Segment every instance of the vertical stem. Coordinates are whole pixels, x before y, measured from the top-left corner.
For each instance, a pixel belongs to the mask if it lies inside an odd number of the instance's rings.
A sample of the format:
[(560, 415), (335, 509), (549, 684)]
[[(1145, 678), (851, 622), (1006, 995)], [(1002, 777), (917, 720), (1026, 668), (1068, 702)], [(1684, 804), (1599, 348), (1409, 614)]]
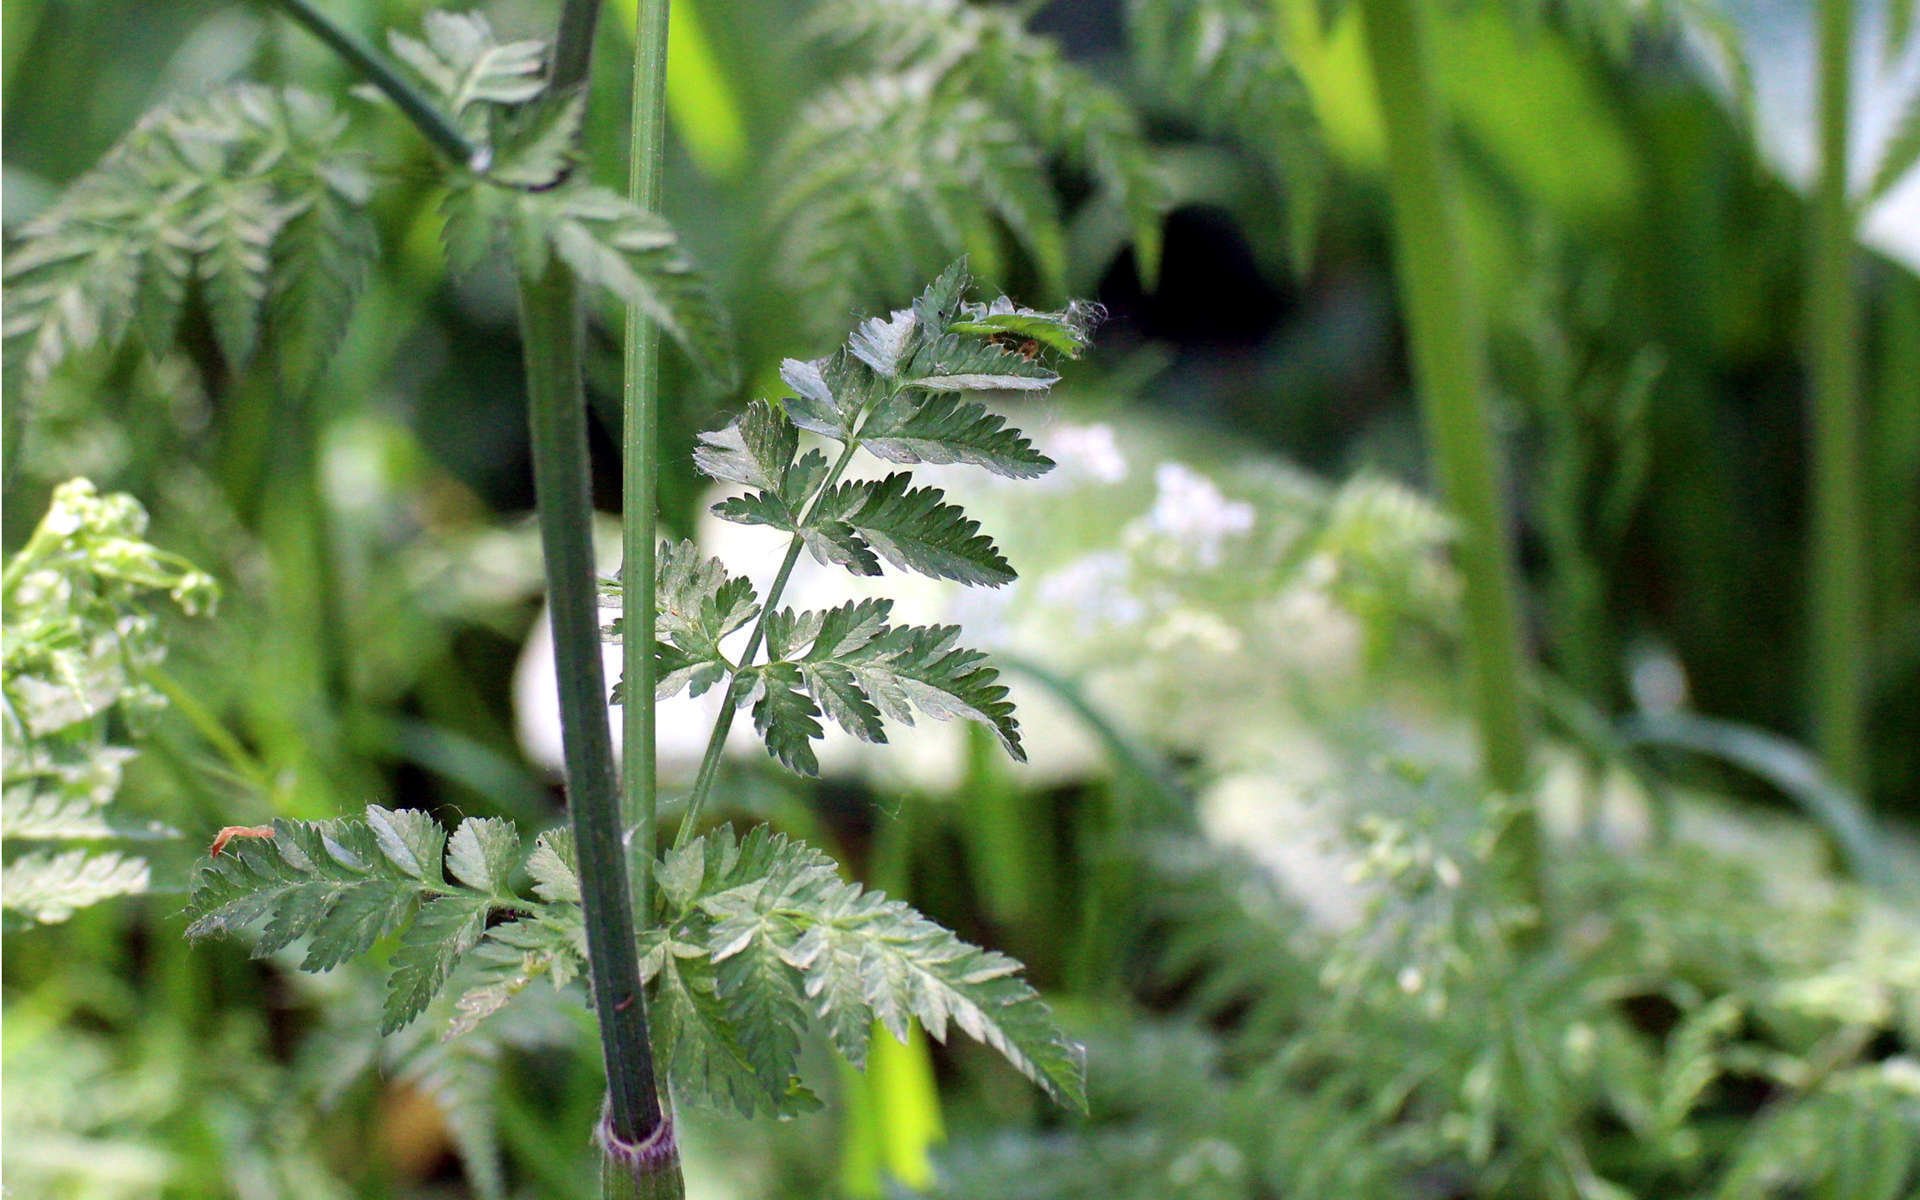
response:
[(589, 78), (593, 46), (601, 0), (565, 0), (555, 38), (549, 81), (551, 92), (563, 94), (586, 85)]
[[(1460, 226), (1453, 180), (1445, 160), (1443, 131), (1425, 47), (1427, 14), (1419, 0), (1361, 0), (1366, 39), (1386, 132), (1398, 276), (1426, 433), (1436, 459), (1444, 498), (1460, 526), (1459, 548), (1483, 767), (1494, 788), (1517, 796), (1526, 786), (1528, 723), (1522, 697), (1522, 664), (1516, 618), (1514, 570), (1500, 491), (1500, 466), (1493, 442), (1482, 374), (1482, 334)], [(1508, 845), (1510, 863), (1532, 876), (1539, 859), (1537, 821), (1529, 814), (1521, 816)], [(1537, 899), (1538, 878), (1528, 884)]]
[[(650, 910), (651, 870), (656, 845), (657, 784), (653, 646), (654, 642), (659, 330), (636, 305), (627, 307), (625, 329), (623, 456), (623, 650), (626, 687), (623, 709), (624, 819), (633, 832), (628, 855), (640, 925), (646, 926)], [(629, 199), (649, 212), (659, 210), (664, 136), (665, 87), (669, 0), (641, 0), (636, 31), (629, 161)]]
[(672, 1144), (671, 1124), (664, 1121), (654, 1078), (625, 865), (619, 805), (606, 708), (591, 531), (591, 505), (585, 408), (580, 372), (581, 328), (576, 282), (565, 266), (554, 260), (540, 277), (521, 279), (520, 295), (539, 524), (545, 560), (557, 671), (565, 771), (578, 864), (594, 994), (608, 1076), (609, 1101), (601, 1137), (610, 1149), (644, 1146), (660, 1133)]
[[(537, 493), (543, 544), (546, 550), (563, 738), (593, 988), (608, 1079), (607, 1102), (595, 1137), (602, 1152), (602, 1200), (679, 1200), (685, 1192), (672, 1116), (662, 1106), (653, 1068), (629, 879), (621, 794), (611, 749), (591, 534), (591, 501), (584, 398), (580, 367), (582, 329), (576, 280), (564, 265), (553, 259), (540, 278), (521, 280), (523, 334), (526, 340)], [(556, 37), (549, 88), (560, 95), (587, 86), (600, 0), (566, 0)], [(644, 629), (650, 658), (652, 619)], [(652, 687), (647, 686), (644, 704), (651, 707)]]
[(1850, 0), (1819, 0), (1819, 93), (1820, 169), (1815, 200), (1809, 284), (1810, 368), (1812, 386), (1811, 667), (1816, 745), (1829, 770), (1844, 784), (1863, 792), (1866, 785), (1865, 712), (1867, 605), (1864, 529), (1857, 301), (1852, 284), (1854, 229), (1848, 191), (1848, 147), (1850, 64), (1853, 18)]

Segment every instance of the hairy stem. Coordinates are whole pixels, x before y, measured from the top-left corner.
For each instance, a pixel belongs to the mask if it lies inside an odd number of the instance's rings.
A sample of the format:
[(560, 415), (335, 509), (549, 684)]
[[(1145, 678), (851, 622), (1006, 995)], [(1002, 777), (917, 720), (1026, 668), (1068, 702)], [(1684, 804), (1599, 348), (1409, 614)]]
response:
[(488, 165), (488, 151), (469, 142), (465, 136), (410, 80), (367, 42), (332, 21), (307, 0), (271, 0), (276, 5), (365, 75), (369, 81), (389, 97), (406, 117), (420, 129), (430, 142), (451, 158), (475, 171), (484, 171)]
[(1853, 21), (1851, 0), (1819, 0), (1819, 101), (1820, 169), (1815, 200), (1809, 283), (1810, 367), (1812, 390), (1811, 664), (1815, 742), (1829, 770), (1843, 783), (1862, 793), (1868, 783), (1865, 746), (1867, 599), (1859, 369), (1856, 347), (1859, 334), (1858, 304), (1853, 286), (1854, 228), (1848, 193), (1848, 148), (1850, 61)]
[(584, 86), (589, 78), (593, 45), (602, 0), (565, 0), (555, 39), (549, 79), (551, 91), (563, 94)]
[[(803, 538), (796, 532), (763, 600), (760, 614), (722, 695), (721, 708), (709, 737), (688, 803), (675, 839), (675, 849), (683, 846), (692, 835), (700, 809), (711, 791), (735, 713), (740, 672), (750, 666), (764, 639), (768, 619), (777, 606), (804, 544)], [(858, 436), (849, 438), (829, 473), (812, 495), (797, 524), (804, 527), (820, 497), (836, 485), (859, 446)]]
[[(623, 456), (623, 657), (626, 688), (623, 706), (624, 816), (633, 833), (627, 853), (639, 923), (644, 928), (650, 912), (651, 871), (656, 845), (657, 800), (653, 633), (655, 623), (656, 523), (659, 329), (636, 305), (627, 307), (625, 325)], [(669, 0), (641, 0), (636, 29), (629, 159), (629, 200), (650, 211), (659, 210), (664, 139), (665, 87)]]
[(644, 1145), (662, 1128), (662, 1114), (653, 1069), (626, 868), (623, 831), (607, 715), (591, 528), (591, 504), (585, 404), (580, 372), (582, 330), (576, 280), (556, 259), (541, 276), (519, 281), (539, 525), (546, 566), (569, 806), (577, 854), (592, 981), (610, 1095), (603, 1139), (614, 1145)]
[[(1427, 14), (1419, 0), (1361, 0), (1366, 39), (1386, 131), (1397, 266), (1423, 420), (1447, 504), (1460, 525), (1459, 548), (1483, 767), (1494, 788), (1518, 796), (1526, 786), (1528, 722), (1523, 701), (1523, 669), (1516, 623), (1514, 570), (1500, 491), (1500, 466), (1493, 442), (1482, 374), (1482, 336), (1460, 229), (1452, 179), (1445, 161), (1442, 128), (1425, 47)], [(1539, 896), (1537, 823), (1529, 810), (1511, 833), (1507, 858), (1536, 900)]]

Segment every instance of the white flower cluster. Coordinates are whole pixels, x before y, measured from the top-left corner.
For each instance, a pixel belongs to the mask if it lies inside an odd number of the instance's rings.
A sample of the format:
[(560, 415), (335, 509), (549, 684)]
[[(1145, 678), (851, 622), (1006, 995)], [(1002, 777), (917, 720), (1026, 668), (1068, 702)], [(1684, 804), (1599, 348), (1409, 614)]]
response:
[(1229, 542), (1252, 531), (1256, 515), (1250, 503), (1230, 500), (1212, 480), (1180, 462), (1169, 461), (1159, 464), (1155, 472), (1156, 497), (1150, 510), (1128, 527), (1125, 543), (1128, 550), (1166, 569), (1213, 569), (1222, 565)]

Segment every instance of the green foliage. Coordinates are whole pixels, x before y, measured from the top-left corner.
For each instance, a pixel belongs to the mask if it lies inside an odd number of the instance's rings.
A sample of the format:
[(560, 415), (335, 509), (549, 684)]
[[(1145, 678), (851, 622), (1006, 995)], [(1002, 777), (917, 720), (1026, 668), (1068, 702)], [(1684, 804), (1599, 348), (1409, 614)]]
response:
[(1297, 270), (1305, 271), (1311, 264), (1329, 166), (1306, 93), (1289, 56), (1281, 21), (1273, 5), (1255, 0), (1130, 0), (1126, 10), (1135, 60), (1145, 81), (1169, 108), (1189, 119), (1205, 135), (1228, 139), (1262, 167), (1285, 198), (1288, 221), (1286, 246)]
[(9, 378), (28, 395), (69, 359), (92, 350), (112, 351), (134, 334), (155, 354), (170, 346), (190, 291), (203, 296), (222, 353), (235, 368), (250, 360), (266, 325), (278, 364), (296, 386), (310, 380), (338, 343), (376, 247), (366, 207), (372, 184), (362, 165), (339, 151), (347, 122), (324, 100), (297, 90), (242, 86), (176, 101), (150, 113), (60, 199), (24, 227), (7, 263), (6, 361)]
[(831, 858), (760, 826), (741, 838), (724, 826), (669, 853), (661, 864), (658, 924), (646, 936), (643, 969), (657, 984), (654, 1019), (671, 1078), (686, 1097), (747, 1113), (800, 1111), (813, 1102), (796, 1081), (801, 1032), (811, 1016), (821, 1019), (834, 1046), (856, 1065), (864, 1065), (874, 1022), (905, 1041), (909, 1019), (918, 1019), (936, 1039), (944, 1040), (950, 1024), (992, 1047), (1062, 1104), (1085, 1105), (1081, 1050), (1055, 1030), (1038, 995), (1017, 977), (1017, 962), (967, 944), (906, 905), (842, 880)]
[[(1165, 187), (1152, 164), (1136, 114), (1119, 95), (1025, 30), (1023, 16), (1011, 9), (947, 0), (909, 5), (880, 0), (834, 0), (818, 8), (811, 25), (816, 40), (857, 53), (867, 70), (844, 78), (807, 102), (772, 167), (779, 186), (770, 214), (778, 230), (777, 265), (816, 311), (834, 312), (862, 301), (903, 295), (957, 254), (969, 252), (988, 274), (999, 275), (1002, 231), (1022, 250), (1052, 295), (1067, 289), (1066, 236), (1048, 165), (1060, 164), (1094, 182), (1100, 201), (1119, 207), (1132, 234), (1142, 277), (1151, 280), (1157, 271)], [(820, 300), (823, 281), (837, 281), (833, 294)]]
[(470, 136), (488, 134), (488, 106), (512, 107), (533, 100), (544, 91), (545, 44), (535, 39), (500, 44), (494, 38), (490, 25), (482, 15), (428, 11), (423, 20), (424, 41), (392, 30), (388, 42), (397, 56), (415, 71), (434, 93), (443, 111), (466, 126)]
[[(1013, 960), (964, 943), (908, 906), (841, 880), (832, 859), (760, 826), (741, 839), (725, 826), (668, 854), (661, 862), (658, 923), (641, 937), (655, 1039), (673, 1086), (689, 1100), (747, 1112), (798, 1112), (818, 1104), (797, 1078), (802, 1033), (817, 1018), (847, 1058), (862, 1064), (875, 1020), (904, 1040), (910, 1017), (943, 1040), (950, 1025), (991, 1046), (1062, 1103), (1083, 1103), (1080, 1052), (1054, 1028), (1038, 995), (1017, 977)], [(299, 968), (327, 972), (392, 940), (381, 1026), (392, 1035), (431, 1010), (449, 1039), (474, 1033), (543, 976), (561, 988), (584, 975), (586, 950), (569, 839), (549, 832), (525, 853), (510, 823), (484, 817), (465, 820), (450, 836), (426, 813), (369, 806), (363, 819), (275, 822), (272, 838), (239, 837), (194, 872), (189, 937), (233, 934), (265, 922), (252, 947), (256, 957), (275, 954), (305, 940)], [(538, 899), (521, 897), (513, 883), (524, 868)], [(435, 1003), (450, 978), (459, 981), (452, 1003)]]
[[(859, 449), (894, 463), (968, 463), (1012, 478), (1039, 475), (1054, 463), (968, 393), (1044, 390), (1059, 378), (1042, 357), (1055, 348), (1076, 355), (1086, 344), (1098, 313), (1078, 303), (1054, 314), (1019, 308), (1004, 297), (989, 304), (968, 303), (965, 266), (955, 263), (909, 308), (863, 322), (839, 353), (809, 362), (787, 360), (781, 373), (796, 394), (779, 405), (757, 400), (723, 430), (703, 435), (694, 460), (704, 474), (756, 489), (713, 506), (725, 520), (788, 531), (823, 564), (838, 564), (857, 576), (879, 575), (881, 561), (931, 577), (998, 587), (1015, 574), (990, 538), (937, 488), (913, 488), (908, 471), (875, 480), (839, 481), (842, 472)], [(823, 715), (864, 741), (885, 741), (881, 717), (911, 725), (916, 713), (943, 719), (962, 717), (989, 726), (1014, 758), (1024, 760), (1017, 722), (997, 674), (980, 653), (956, 647), (957, 627), (889, 626), (890, 601), (871, 600), (814, 613), (760, 606), (751, 584), (684, 544), (663, 546), (658, 558), (656, 645), (658, 699), (686, 690), (698, 695), (729, 675), (731, 703), (751, 707), (756, 727), (776, 759), (805, 775), (819, 771), (811, 742), (824, 736)], [(758, 614), (768, 656), (763, 664), (729, 660), (721, 641)], [(820, 450), (800, 451), (802, 430), (842, 444), (834, 466)]]
[[(964, 717), (990, 727), (1015, 759), (1025, 758), (1007, 691), (981, 653), (957, 647), (958, 627), (890, 626), (891, 601), (873, 598), (814, 612), (776, 606), (801, 547), (860, 576), (880, 573), (880, 560), (933, 577), (993, 585), (1010, 581), (1013, 570), (979, 526), (934, 488), (912, 489), (908, 472), (842, 483), (839, 478), (860, 448), (894, 462), (969, 462), (1015, 478), (1038, 474), (1054, 465), (967, 392), (1046, 389), (1058, 378), (1041, 359), (1042, 348), (1078, 354), (1097, 314), (1079, 305), (1054, 313), (966, 302), (967, 272), (956, 263), (909, 308), (861, 324), (843, 350), (825, 359), (784, 364), (783, 377), (798, 393), (780, 405), (757, 400), (723, 430), (701, 436), (694, 463), (714, 479), (755, 489), (713, 507), (725, 519), (789, 532), (787, 559), (763, 602), (752, 585), (687, 543), (663, 543), (657, 556), (654, 644), (658, 698), (726, 685), (714, 745), (721, 743), (736, 707), (748, 707), (771, 755), (803, 775), (819, 772), (813, 745), (829, 718), (863, 741), (885, 741), (882, 720)], [(903, 904), (840, 881), (832, 860), (759, 827), (741, 841), (726, 827), (690, 842), (684, 833), (657, 873), (665, 911), (648, 934), (644, 972), (653, 985), (651, 1019), (668, 1076), (685, 1095), (744, 1112), (799, 1112), (818, 1103), (797, 1077), (801, 1030), (811, 1014), (823, 1020), (837, 1048), (861, 1065), (875, 1020), (904, 1040), (912, 1018), (942, 1040), (950, 1023), (991, 1046), (1059, 1101), (1082, 1102), (1078, 1050), (1057, 1033), (1012, 960), (967, 945)], [(801, 446), (803, 432), (841, 443), (837, 459)], [(743, 649), (730, 655), (726, 642), (755, 621)]]
[[(134, 334), (155, 355), (170, 347), (189, 294), (202, 296), (222, 352), (234, 368), (248, 363), (258, 344), (270, 345), (283, 378), (296, 389), (312, 383), (337, 347), (378, 247), (367, 206), (373, 179), (359, 159), (340, 153), (348, 123), (328, 102), (298, 90), (243, 86), (174, 102), (147, 115), (99, 164), (24, 228), (7, 264), (6, 354), (9, 379), (31, 393), (65, 362), (84, 352), (114, 350)], [(452, 167), (447, 213), (448, 243), (454, 262), (471, 264), (503, 242), (512, 245), (521, 270), (536, 274), (552, 254), (616, 300), (641, 307), (710, 374), (726, 380), (732, 371), (727, 320), (670, 226), (610, 191), (568, 181), (584, 98), (543, 96), (544, 45), (534, 40), (499, 44), (482, 16), (435, 13), (427, 17), (424, 41), (394, 34), (394, 49), (483, 150), (484, 174)]]
[[(656, 559), (657, 616), (656, 621), (657, 697), (664, 698), (685, 689), (698, 696), (729, 672), (731, 665), (720, 647), (721, 639), (739, 629), (760, 612), (750, 580), (728, 575), (719, 560), (701, 557), (690, 543), (663, 543)], [(619, 636), (622, 624), (618, 620), (609, 627), (608, 637)], [(615, 700), (620, 698), (619, 684), (615, 687)]]
[(393, 34), (393, 47), (484, 151), (485, 170), (457, 174), (444, 201), (445, 237), (450, 260), (467, 269), (505, 247), (523, 278), (538, 278), (554, 256), (613, 300), (640, 308), (709, 375), (730, 384), (734, 370), (727, 317), (669, 224), (616, 193), (573, 178), (574, 148), (584, 110), (584, 95), (554, 96), (544, 94), (546, 45), (537, 41), (498, 43), (486, 18), (476, 14), (428, 14), (424, 41)]
[(1876, 170), (1861, 199), (1862, 206), (1870, 205), (1882, 198), (1903, 182), (1920, 162), (1920, 92), (1910, 95), (1897, 124), (1882, 149)]
[[(425, 1012), (464, 955), (487, 942), (487, 978), (461, 997), (455, 1029), (470, 1029), (538, 974), (550, 974), (559, 986), (575, 976), (586, 950), (577, 906), (565, 901), (527, 901), (511, 885), (526, 856), (510, 823), (478, 817), (463, 821), (450, 838), (428, 813), (368, 806), (365, 818), (309, 822), (276, 820), (271, 838), (236, 838), (221, 854), (205, 860), (194, 872), (188, 937), (238, 933), (263, 919), (266, 923), (252, 950), (257, 957), (273, 954), (305, 938), (301, 970), (326, 971), (369, 952), (381, 940), (399, 934), (391, 959), (381, 1030), (392, 1034)], [(535, 847), (542, 887), (553, 890), (563, 858), (550, 839)], [(511, 913), (515, 918), (487, 927), (490, 916)]]
[[(56, 489), (49, 511), (4, 572), (5, 637), (0, 662), (5, 768), (0, 830), (10, 852), (25, 844), (173, 836), (163, 825), (130, 823), (107, 811), (134, 750), (125, 740), (163, 702), (147, 675), (165, 656), (159, 621), (145, 606), (152, 593), (165, 593), (188, 614), (207, 610), (218, 596), (215, 581), (186, 562), (144, 542), (147, 514), (130, 495), (100, 495), (87, 480), (72, 480)], [(61, 922), (79, 908), (147, 888), (146, 860), (120, 851), (71, 848), (11, 853), (0, 876), (7, 925)]]
[[(1361, 909), (1333, 928), (1316, 921), (1267, 868), (1236, 851), (1185, 837), (1162, 842), (1146, 862), (1143, 947), (1158, 960), (1158, 986), (1181, 999), (1174, 1020), (1114, 1022), (1092, 1032), (1091, 1122), (1073, 1136), (1013, 1135), (953, 1153), (938, 1196), (1336, 1195), (1394, 1200), (1420, 1192), (1419, 1180), (1445, 1180), (1450, 1195), (1501, 1195), (1511, 1187), (1566, 1200), (1616, 1200), (1629, 1196), (1907, 1195), (1920, 1180), (1920, 1082), (1910, 1053), (1920, 1001), (1911, 916), (1850, 890), (1796, 876), (1790, 884), (1703, 842), (1639, 848), (1561, 845), (1551, 912), (1516, 911), (1488, 855), (1504, 820), (1462, 775), (1401, 763), (1353, 772), (1341, 784), (1352, 805), (1350, 882), (1360, 886)], [(1544, 918), (1543, 937), (1516, 944), (1504, 930)]]

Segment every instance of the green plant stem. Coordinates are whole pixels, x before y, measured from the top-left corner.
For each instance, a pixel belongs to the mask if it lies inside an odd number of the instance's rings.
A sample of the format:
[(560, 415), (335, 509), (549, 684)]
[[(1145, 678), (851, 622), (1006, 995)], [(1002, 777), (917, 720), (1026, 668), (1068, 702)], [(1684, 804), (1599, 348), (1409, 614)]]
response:
[[(799, 557), (804, 541), (800, 534), (795, 534), (762, 602), (761, 611), (722, 697), (721, 707), (703, 754), (693, 787), (675, 839), (675, 848), (683, 847), (692, 835), (698, 814), (713, 786), (736, 708), (741, 672), (751, 664), (764, 639), (767, 621), (775, 609)], [(818, 498), (836, 485), (858, 448), (859, 437), (851, 436), (827, 476), (809, 499), (807, 509), (796, 523), (803, 528)]]
[(653, 1070), (625, 862), (619, 800), (607, 716), (591, 527), (591, 504), (585, 404), (580, 371), (582, 331), (576, 280), (556, 259), (539, 278), (522, 278), (520, 291), (539, 526), (544, 553), (556, 662), (565, 772), (578, 865), (594, 995), (608, 1077), (609, 1103), (602, 1134), (622, 1145), (639, 1145), (670, 1124), (664, 1121)]
[(263, 795), (271, 789), (271, 773), (213, 714), (195, 695), (159, 666), (150, 664), (142, 670), (143, 677), (185, 718), (195, 731), (220, 757), (229, 770)]
[(1819, 0), (1819, 95), (1820, 169), (1815, 199), (1809, 285), (1810, 367), (1812, 386), (1811, 666), (1815, 743), (1830, 772), (1847, 786), (1864, 793), (1867, 782), (1865, 731), (1867, 609), (1858, 342), (1860, 316), (1853, 284), (1854, 218), (1848, 195), (1849, 88), (1853, 14), (1850, 0)]
[(386, 58), (361, 38), (333, 22), (307, 0), (271, 0), (276, 5), (365, 75), (370, 82), (390, 98), (405, 116), (416, 125), (432, 144), (456, 161), (476, 171), (484, 171), (488, 165), (488, 150), (473, 145), (458, 128)]
[[(627, 307), (625, 323), (623, 454), (623, 673), (626, 686), (623, 708), (623, 816), (633, 833), (627, 854), (640, 927), (649, 923), (652, 866), (657, 838), (656, 711), (653, 651), (655, 592), (659, 330), (636, 305)], [(650, 211), (659, 210), (665, 129), (665, 88), (669, 0), (641, 0), (636, 28), (629, 161), (629, 200)]]
[(608, 1120), (603, 1120), (597, 1136), (602, 1155), (601, 1200), (684, 1200), (684, 1182), (680, 1158), (671, 1115), (663, 1117), (653, 1134), (637, 1143), (621, 1143), (611, 1135)]
[[(1425, 47), (1427, 14), (1419, 0), (1361, 0), (1365, 34), (1386, 132), (1397, 267), (1425, 430), (1436, 459), (1444, 497), (1459, 525), (1458, 553), (1465, 584), (1465, 605), (1483, 769), (1494, 788), (1518, 797), (1528, 784), (1528, 725), (1523, 698), (1523, 669), (1515, 614), (1514, 575), (1500, 491), (1500, 473), (1482, 377), (1482, 335), (1460, 228), (1452, 176), (1445, 161), (1442, 126)], [(1537, 820), (1528, 809), (1509, 833), (1508, 862), (1522, 871), (1522, 886), (1539, 898)]]
[(549, 82), (553, 93), (563, 94), (585, 86), (588, 81), (601, 0), (565, 0), (555, 38)]

